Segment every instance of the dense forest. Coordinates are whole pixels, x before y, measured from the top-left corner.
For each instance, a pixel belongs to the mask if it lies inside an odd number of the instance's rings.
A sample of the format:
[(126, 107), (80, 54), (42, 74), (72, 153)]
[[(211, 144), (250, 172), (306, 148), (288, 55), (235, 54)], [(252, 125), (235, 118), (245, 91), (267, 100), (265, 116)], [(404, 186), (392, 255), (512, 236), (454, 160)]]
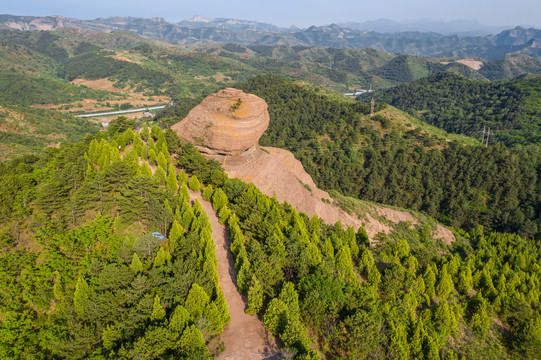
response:
[[(375, 98), (410, 113), (428, 123), (439, 127), (449, 132), (464, 134), (481, 139), (484, 126), (491, 129), (492, 137), (488, 140), (492, 143), (502, 143), (507, 146), (532, 144), (539, 144), (541, 140), (541, 77), (529, 76), (510, 81), (492, 82), (474, 81), (452, 73), (441, 73), (376, 93)], [(367, 100), (367, 96), (361, 96), (361, 100)]]
[[(41, 157), (28, 156), (1, 164), (0, 217), (0, 279), (2, 291), (0, 295), (0, 358), (5, 359), (86, 359), (124, 358), (129, 359), (204, 358), (210, 355), (205, 341), (216, 337), (229, 320), (226, 303), (218, 283), (214, 246), (208, 217), (198, 202), (190, 202), (186, 173), (176, 168), (169, 151), (175, 140), (167, 142), (165, 133), (158, 128), (145, 128), (140, 132), (111, 133), (109, 140), (102, 134), (96, 137), (89, 136), (81, 143), (48, 149)], [(167, 234), (168, 238), (152, 236), (152, 230)], [(195, 175), (189, 184), (194, 188)]]
[[(407, 129), (393, 125), (393, 119), (377, 113), (372, 119), (368, 116), (370, 104), (340, 101), (289, 80), (270, 75), (256, 77), (238, 86), (245, 91), (256, 94), (267, 101), (272, 122), (261, 140), (262, 145), (282, 147), (291, 150), (322, 189), (333, 189), (350, 196), (422, 211), (451, 226), (470, 228), (480, 225), (500, 231), (518, 232), (527, 237), (537, 235), (540, 225), (541, 159), (538, 149), (532, 146), (514, 149), (497, 146), (482, 147), (464, 145), (459, 142), (449, 143), (443, 138), (420, 129)], [(376, 110), (382, 109), (385, 105), (377, 104)]]
[[(371, 246), (365, 231), (323, 223), (316, 217), (311, 218), (262, 194), (256, 187), (225, 176), (217, 162), (205, 160), (191, 144), (181, 144), (172, 130), (164, 132), (156, 126), (135, 131), (121, 121), (107, 133), (87, 137), (83, 142), (46, 150), (39, 156), (26, 156), (0, 164), (0, 280), (2, 289), (0, 305), (0, 357), (8, 359), (106, 359), (208, 358), (228, 318), (225, 301), (217, 281), (216, 262), (208, 217), (197, 200), (191, 201), (188, 189), (201, 192), (204, 200), (211, 201), (222, 222), (227, 225), (235, 261), (239, 291), (247, 296), (247, 312), (260, 317), (267, 329), (283, 341), (282, 356), (297, 359), (342, 358), (405, 359), (475, 359), (536, 358), (541, 344), (540, 285), (539, 248), (535, 242), (516, 235), (483, 232), (483, 227), (457, 232), (457, 241), (449, 246), (432, 240), (428, 232), (405, 224)], [(166, 236), (163, 240), (151, 234), (154, 230)]]

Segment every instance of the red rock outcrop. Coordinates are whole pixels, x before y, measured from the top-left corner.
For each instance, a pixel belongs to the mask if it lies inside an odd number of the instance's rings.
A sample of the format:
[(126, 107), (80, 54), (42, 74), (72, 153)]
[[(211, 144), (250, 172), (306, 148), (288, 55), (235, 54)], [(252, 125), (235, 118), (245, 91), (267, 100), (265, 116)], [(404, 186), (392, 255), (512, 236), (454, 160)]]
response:
[(204, 99), (202, 103), (193, 109), (184, 120), (176, 124), (172, 128), (182, 139), (193, 143), (204, 153), (210, 155), (239, 155), (258, 143), (259, 139), (269, 125), (269, 116), (266, 102), (260, 98), (237, 89), (228, 88), (211, 95)]
[[(269, 116), (266, 102), (257, 96), (244, 93), (240, 90), (228, 88), (209, 96), (199, 105), (194, 108), (184, 119), (171, 127), (182, 140), (193, 143), (208, 158), (215, 159), (221, 163), (230, 178), (236, 177), (244, 181), (253, 183), (264, 193), (269, 196), (275, 196), (281, 202), (286, 201), (298, 210), (310, 216), (317, 215), (329, 224), (341, 221), (343, 225), (349, 225), (357, 229), (363, 224), (371, 240), (379, 232), (389, 233), (392, 229), (389, 225), (378, 220), (374, 216), (384, 216), (383, 207), (374, 208), (374, 214), (365, 213), (361, 220), (357, 215), (349, 214), (333, 204), (328, 193), (319, 189), (300, 163), (291, 152), (281, 149), (269, 147), (261, 148), (258, 144), (259, 139), (269, 125)], [(392, 209), (392, 215), (388, 220), (393, 223), (410, 220), (411, 214)], [(438, 234), (443, 233), (438, 229)]]

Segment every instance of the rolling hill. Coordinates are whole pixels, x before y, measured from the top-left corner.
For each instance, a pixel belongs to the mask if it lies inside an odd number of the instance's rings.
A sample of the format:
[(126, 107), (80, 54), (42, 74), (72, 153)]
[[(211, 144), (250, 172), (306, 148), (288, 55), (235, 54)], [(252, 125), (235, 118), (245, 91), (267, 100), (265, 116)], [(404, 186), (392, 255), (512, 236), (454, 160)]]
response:
[(376, 98), (417, 116), (422, 120), (450, 132), (469, 135), (481, 139), (480, 133), (484, 127), (490, 127), (492, 134), (491, 143), (502, 143), (506, 145), (528, 144), (532, 143), (539, 144), (541, 137), (541, 76), (525, 76), (509, 81), (488, 82), (471, 80), (459, 75), (448, 73), (440, 73), (406, 84), (378, 92)]

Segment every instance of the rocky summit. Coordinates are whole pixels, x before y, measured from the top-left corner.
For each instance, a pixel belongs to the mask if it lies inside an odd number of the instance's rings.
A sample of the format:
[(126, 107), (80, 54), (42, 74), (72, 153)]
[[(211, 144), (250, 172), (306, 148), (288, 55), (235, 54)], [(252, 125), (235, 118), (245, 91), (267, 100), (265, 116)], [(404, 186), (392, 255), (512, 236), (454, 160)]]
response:
[(172, 128), (183, 140), (191, 142), (197, 146), (201, 152), (223, 162), (225, 161), (225, 156), (238, 156), (257, 145), (259, 139), (269, 125), (269, 116), (266, 101), (254, 95), (247, 94), (240, 90), (231, 88), (227, 88), (209, 96), (199, 105), (190, 112), (184, 120), (176, 124)]

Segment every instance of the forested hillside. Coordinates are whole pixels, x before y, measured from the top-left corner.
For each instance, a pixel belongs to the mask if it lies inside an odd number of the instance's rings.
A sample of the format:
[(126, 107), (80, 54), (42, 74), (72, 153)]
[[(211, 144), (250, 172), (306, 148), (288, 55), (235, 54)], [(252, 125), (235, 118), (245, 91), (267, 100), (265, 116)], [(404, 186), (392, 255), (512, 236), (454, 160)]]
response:
[[(539, 144), (541, 140), (541, 76), (529, 76), (510, 81), (491, 82), (475, 81), (450, 73), (441, 73), (376, 93), (376, 99), (386, 102), (398, 108), (409, 112), (424, 121), (450, 132), (468, 135), (477, 138), (482, 138), (481, 133), (484, 127), (490, 127), (492, 134), (491, 143), (501, 143), (507, 146), (514, 145)], [(360, 97), (361, 100), (368, 100), (367, 97)]]
[[(84, 142), (48, 150), (39, 157), (27, 156), (0, 165), (0, 284), (0, 358), (5, 359), (101, 359), (110, 358), (141, 359), (206, 358), (210, 354), (205, 342), (215, 339), (229, 319), (226, 303), (218, 283), (217, 264), (209, 219), (197, 201), (191, 205), (185, 172), (176, 168), (168, 149), (175, 150), (175, 140), (166, 141), (164, 133), (158, 128), (145, 128), (139, 133), (131, 130), (111, 137), (87, 137)], [(152, 236), (153, 230), (167, 234), (167, 238)], [(190, 186), (196, 190), (196, 176), (190, 180)]]
[[(196, 200), (191, 204), (188, 188), (202, 192), (203, 199), (210, 200), (230, 234), (239, 290), (247, 296), (247, 313), (258, 314), (267, 328), (283, 341), (282, 355), (302, 359), (334, 358), (475, 359), (536, 358), (541, 341), (541, 318), (537, 306), (540, 294), (539, 248), (534, 241), (508, 234), (484, 233), (480, 226), (469, 233), (457, 231), (457, 241), (450, 246), (434, 242), (426, 231), (406, 223), (370, 247), (366, 233), (312, 219), (262, 194), (253, 186), (225, 176), (217, 163), (205, 160), (191, 144), (180, 144), (173, 132), (145, 128), (118, 133), (116, 129), (81, 142), (0, 164), (0, 280), (3, 291), (0, 295), (0, 354), (2, 358), (73, 359), (208, 358), (224, 325), (229, 321), (216, 274), (216, 259), (207, 215)], [(149, 233), (159, 231), (167, 238), (159, 239)]]
[[(349, 196), (423, 211), (445, 223), (458, 227), (472, 228), (479, 224), (499, 231), (519, 232), (525, 236), (537, 235), (540, 224), (540, 207), (541, 181), (539, 177), (541, 158), (536, 147), (509, 149), (502, 146), (483, 147), (476, 145), (468, 145), (462, 140), (451, 142), (444, 136), (411, 124), (407, 117), (400, 122), (392, 112), (381, 111), (371, 118), (367, 115), (370, 104), (340, 101), (289, 80), (273, 76), (260, 76), (238, 86), (246, 92), (253, 93), (268, 101), (271, 120), (270, 127), (261, 139), (261, 144), (282, 147), (292, 151), (321, 189), (334, 189)], [(382, 109), (385, 105), (377, 104), (376, 110)], [(517, 131), (523, 130), (517, 124)]]

